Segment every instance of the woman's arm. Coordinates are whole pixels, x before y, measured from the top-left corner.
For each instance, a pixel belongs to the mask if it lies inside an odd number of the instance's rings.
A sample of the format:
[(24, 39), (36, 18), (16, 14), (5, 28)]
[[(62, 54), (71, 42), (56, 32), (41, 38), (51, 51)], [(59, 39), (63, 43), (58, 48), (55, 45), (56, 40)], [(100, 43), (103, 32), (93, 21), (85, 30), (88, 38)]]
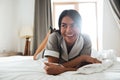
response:
[[(100, 63), (102, 61), (100, 61), (95, 58), (93, 58), (88, 55), (82, 55), (70, 61), (66, 62), (62, 64), (64, 67), (70, 68), (74, 68), (79, 65), (82, 65), (82, 63)], [(54, 57), (48, 57), (48, 62), (55, 63), (59, 63), (59, 59)]]
[(101, 63), (101, 61), (97, 60), (97, 59), (92, 57), (88, 55), (82, 55), (72, 60), (62, 64), (64, 66), (70, 68), (74, 68), (75, 66), (75, 68), (81, 65), (81, 66), (85, 63), (90, 63), (88, 64), (97, 63)]
[[(72, 60), (62, 64), (58, 65), (58, 63), (59, 59), (54, 57), (48, 57), (48, 63), (45, 63), (45, 68), (43, 69), (45, 69), (47, 74), (54, 75), (55, 75), (68, 71), (74, 71), (78, 69), (76, 67), (80, 65), (82, 65), (82, 63), (87, 63), (85, 62), (90, 63), (101, 63), (101, 61), (100, 61), (95, 58), (93, 58), (87, 55), (82, 55)], [(57, 62), (57, 66), (56, 64)], [(63, 66), (60, 66), (61, 65)]]

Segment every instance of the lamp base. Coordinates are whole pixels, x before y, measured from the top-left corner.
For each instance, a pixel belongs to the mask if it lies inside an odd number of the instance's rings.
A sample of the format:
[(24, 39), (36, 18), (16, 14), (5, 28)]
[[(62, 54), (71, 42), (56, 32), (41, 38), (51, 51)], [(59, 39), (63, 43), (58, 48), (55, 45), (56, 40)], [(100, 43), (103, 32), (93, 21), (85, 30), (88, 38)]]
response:
[(26, 38), (25, 48), (24, 52), (24, 56), (30, 56), (30, 43), (29, 38), (30, 37)]

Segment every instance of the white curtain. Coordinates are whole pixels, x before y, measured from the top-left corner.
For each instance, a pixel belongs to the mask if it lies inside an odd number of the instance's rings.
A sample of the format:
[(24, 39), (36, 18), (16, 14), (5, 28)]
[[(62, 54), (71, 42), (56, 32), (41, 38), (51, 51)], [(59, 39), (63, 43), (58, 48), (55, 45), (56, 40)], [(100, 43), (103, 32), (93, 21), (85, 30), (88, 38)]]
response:
[[(111, 9), (113, 15), (116, 22), (117, 23), (119, 28), (120, 28), (120, 10), (117, 9), (120, 9), (120, 4), (117, 4), (117, 7), (115, 3), (117, 3), (116, 1), (118, 1), (118, 0), (106, 0), (107, 3), (108, 3), (110, 9)], [(119, 1), (120, 2), (120, 1)], [(118, 8), (117, 8), (118, 7)]]

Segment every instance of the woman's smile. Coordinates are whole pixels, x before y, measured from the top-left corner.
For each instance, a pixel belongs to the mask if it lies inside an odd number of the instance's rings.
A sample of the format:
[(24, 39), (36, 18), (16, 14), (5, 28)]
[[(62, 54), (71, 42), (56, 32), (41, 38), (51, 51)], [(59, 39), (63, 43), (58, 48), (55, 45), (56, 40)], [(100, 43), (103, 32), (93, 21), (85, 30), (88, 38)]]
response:
[(70, 17), (66, 16), (62, 19), (62, 21), (61, 25), (62, 23), (61, 28), (61, 34), (66, 42), (66, 43), (71, 45), (74, 44), (75, 40), (76, 42), (77, 36), (79, 34), (78, 29), (75, 25), (74, 27), (74, 22)]

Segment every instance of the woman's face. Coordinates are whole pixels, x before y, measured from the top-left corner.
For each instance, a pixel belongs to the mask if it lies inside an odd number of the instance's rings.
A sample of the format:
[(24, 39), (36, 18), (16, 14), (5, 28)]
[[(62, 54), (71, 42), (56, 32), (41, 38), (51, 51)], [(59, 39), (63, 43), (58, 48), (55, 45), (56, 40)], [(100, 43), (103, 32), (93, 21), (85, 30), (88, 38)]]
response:
[(80, 29), (69, 16), (65, 16), (65, 18), (64, 16), (61, 22), (61, 34), (68, 45), (73, 45), (77, 38), (80, 30), (78, 29)]

